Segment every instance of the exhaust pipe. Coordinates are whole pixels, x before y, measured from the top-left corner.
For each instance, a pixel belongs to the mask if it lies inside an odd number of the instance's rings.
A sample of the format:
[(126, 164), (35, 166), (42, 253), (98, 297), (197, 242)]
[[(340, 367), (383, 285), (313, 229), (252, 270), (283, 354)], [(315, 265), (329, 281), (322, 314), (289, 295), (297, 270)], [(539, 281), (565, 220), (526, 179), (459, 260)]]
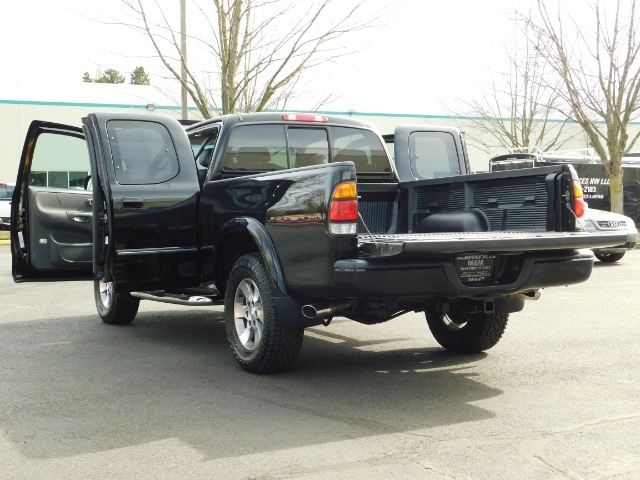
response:
[(541, 289), (536, 289), (538, 290), (534, 290), (526, 292), (510, 295), (507, 297), (510, 298), (526, 300), (537, 300), (541, 297), (541, 293), (542, 293)]
[(318, 317), (324, 317), (345, 309), (352, 305), (353, 301), (347, 301), (349, 302), (333, 303), (328, 303), (310, 304), (302, 306), (302, 312), (305, 317), (310, 319)]

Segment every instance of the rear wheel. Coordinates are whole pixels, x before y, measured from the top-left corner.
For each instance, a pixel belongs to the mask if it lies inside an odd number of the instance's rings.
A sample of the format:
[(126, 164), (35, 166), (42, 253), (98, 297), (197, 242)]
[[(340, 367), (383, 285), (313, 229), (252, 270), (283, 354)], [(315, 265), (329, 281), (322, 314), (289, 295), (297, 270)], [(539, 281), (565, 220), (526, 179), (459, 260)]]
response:
[(428, 309), (425, 314), (431, 332), (438, 343), (447, 350), (462, 353), (477, 353), (491, 348), (499, 341), (505, 331), (509, 315), (508, 313), (460, 312), (440, 313), (433, 309)]
[(137, 313), (140, 299), (131, 296), (129, 293), (115, 293), (114, 284), (111, 282), (103, 282), (99, 280), (94, 280), (94, 297), (98, 313), (103, 322), (110, 324), (128, 324), (133, 321)]
[(613, 253), (608, 253), (594, 252), (595, 256), (602, 262), (609, 263), (613, 263), (618, 261), (622, 259), (625, 254), (625, 252)]
[(255, 254), (245, 254), (236, 261), (230, 274), (225, 297), (225, 319), (228, 340), (235, 357), (242, 368), (253, 373), (272, 373), (284, 370), (295, 360), (301, 348), (304, 332), (303, 328), (288, 328), (281, 325), (277, 318), (270, 279), (260, 257)]

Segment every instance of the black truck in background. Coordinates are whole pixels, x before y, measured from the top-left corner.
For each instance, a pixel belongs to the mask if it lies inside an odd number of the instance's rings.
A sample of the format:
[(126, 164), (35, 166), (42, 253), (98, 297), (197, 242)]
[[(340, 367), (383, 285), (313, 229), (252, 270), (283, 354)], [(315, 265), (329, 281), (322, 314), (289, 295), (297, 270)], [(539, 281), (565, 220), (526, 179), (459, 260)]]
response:
[(609, 182), (602, 163), (589, 148), (583, 155), (580, 151), (563, 153), (559, 152), (541, 152), (534, 148), (532, 152), (524, 153), (512, 153), (494, 156), (489, 159), (489, 172), (553, 165), (570, 165), (576, 171), (581, 183), (588, 208), (578, 223), (581, 228), (591, 231), (600, 230), (619, 230), (628, 232), (625, 243), (612, 247), (593, 249), (595, 255), (600, 261), (611, 263), (621, 260), (627, 251), (635, 248), (637, 242), (640, 223), (640, 160), (636, 157), (625, 157), (622, 162), (624, 191), (623, 208), (625, 215), (616, 214), (610, 211)]
[[(495, 172), (554, 165), (567, 165), (579, 179), (584, 193), (585, 211), (577, 221), (577, 228), (586, 231), (612, 231), (625, 232), (627, 236), (625, 242), (617, 246), (591, 249), (601, 262), (611, 263), (619, 261), (628, 250), (636, 248), (638, 232), (632, 218), (595, 208), (603, 205), (597, 201), (604, 196), (595, 192), (608, 188), (608, 182), (598, 177), (589, 177), (590, 173), (600, 169), (599, 175), (605, 176), (601, 162), (596, 164), (592, 159), (588, 160), (575, 154), (569, 154), (512, 153), (492, 157), (489, 161), (489, 172)], [(394, 158), (401, 180), (407, 181), (425, 179), (454, 177), (471, 173), (463, 132), (456, 127), (432, 125), (404, 125), (397, 128), (395, 134), (382, 135), (388, 147), (393, 153), (395, 137), (399, 139), (401, 146)], [(634, 170), (640, 169), (640, 165), (636, 162), (624, 161), (626, 180), (635, 176)], [(631, 190), (625, 193), (625, 209), (627, 205), (627, 198), (633, 199), (635, 194), (631, 183)], [(402, 145), (404, 139), (414, 138), (407, 144)]]
[[(584, 196), (589, 205), (596, 209), (608, 212), (611, 210), (609, 183), (602, 161), (591, 148), (572, 151), (539, 151), (534, 148), (531, 152), (513, 153), (494, 156), (489, 160), (491, 171), (499, 171), (538, 166), (565, 164), (571, 164), (575, 169), (583, 186)], [(640, 228), (640, 153), (632, 153), (622, 158), (623, 208), (624, 215), (632, 219), (637, 227)]]
[[(11, 249), (14, 281), (92, 280), (98, 314), (107, 324), (128, 324), (134, 320), (141, 299), (188, 305), (224, 305), (228, 341), (239, 364), (249, 372), (266, 373), (286, 369), (298, 355), (306, 326), (328, 325), (335, 314), (367, 325), (384, 322), (411, 311), (424, 311), (432, 334), (443, 347), (456, 352), (478, 352), (492, 347), (501, 338), (510, 313), (522, 310), (525, 300), (537, 298), (541, 288), (573, 284), (589, 279), (594, 257), (586, 248), (621, 244), (625, 235), (575, 231), (582, 200), (577, 182), (567, 166), (418, 180), (403, 174), (414, 167), (410, 158), (396, 169), (379, 134), (364, 121), (316, 114), (262, 113), (227, 115), (184, 128), (175, 119), (149, 114), (92, 113), (82, 120), (83, 128), (38, 121), (32, 123), (25, 142), (12, 205)], [(411, 152), (412, 142), (422, 141), (420, 134), (398, 130), (394, 148)], [(455, 166), (465, 146), (455, 138), (446, 158)]]

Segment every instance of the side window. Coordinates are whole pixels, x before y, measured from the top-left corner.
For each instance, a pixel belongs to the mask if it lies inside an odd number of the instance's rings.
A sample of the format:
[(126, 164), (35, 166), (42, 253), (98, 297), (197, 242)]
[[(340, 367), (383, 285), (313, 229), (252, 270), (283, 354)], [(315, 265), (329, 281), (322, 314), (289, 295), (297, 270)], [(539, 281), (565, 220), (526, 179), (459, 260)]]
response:
[(392, 160), (395, 160), (395, 145), (393, 141), (388, 141), (390, 142), (385, 142), (386, 144), (387, 150), (388, 150)]
[(326, 129), (312, 128), (303, 128), (289, 127), (287, 131), (289, 143), (289, 150), (292, 167), (303, 167), (328, 163), (329, 159), (329, 143)]
[(283, 125), (242, 125), (235, 128), (232, 132), (228, 142), (223, 165), (225, 171), (244, 171), (248, 170), (259, 171), (268, 171), (288, 168), (285, 133)]
[(450, 133), (442, 132), (413, 132), (409, 138), (409, 152), (412, 170), (419, 178), (426, 179), (438, 178), (454, 176), (460, 173), (458, 152), (456, 147), (454, 138)]
[(13, 184), (9, 185), (2, 183), (0, 183), (0, 199), (11, 199), (14, 191), (15, 187)]
[(335, 127), (331, 128), (333, 160), (334, 162), (351, 161), (355, 164), (357, 173), (369, 173), (390, 172), (391, 170), (386, 152), (379, 138), (372, 131), (343, 127)]
[(179, 167), (176, 150), (168, 130), (162, 125), (156, 122), (115, 120), (107, 122), (107, 129), (117, 183), (128, 185), (162, 183), (175, 177), (179, 171)]
[(29, 181), (30, 185), (39, 187), (83, 189), (85, 180), (89, 174), (90, 168), (89, 157), (86, 143), (84, 138), (67, 135), (44, 133), (38, 137), (33, 157)]
[(215, 147), (220, 128), (216, 125), (215, 127), (202, 131), (189, 134), (190, 145), (195, 158), (198, 175), (201, 184), (204, 182), (208, 169), (212, 161)]

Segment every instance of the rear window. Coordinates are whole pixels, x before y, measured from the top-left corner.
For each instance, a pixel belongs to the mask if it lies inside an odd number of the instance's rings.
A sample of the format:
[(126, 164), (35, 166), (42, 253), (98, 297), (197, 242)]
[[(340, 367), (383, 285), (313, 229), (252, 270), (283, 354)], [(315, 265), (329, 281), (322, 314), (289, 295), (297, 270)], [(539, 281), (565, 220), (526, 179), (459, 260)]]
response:
[(334, 162), (347, 161), (353, 161), (356, 167), (357, 173), (382, 173), (391, 172), (387, 154), (379, 138), (372, 131), (343, 127), (332, 127), (331, 131)]
[(287, 154), (284, 125), (249, 125), (236, 127), (232, 132), (225, 154), (223, 165), (225, 171), (268, 171), (289, 168)]
[(317, 165), (333, 162), (352, 161), (358, 173), (382, 174), (389, 175), (391, 170), (387, 154), (378, 136), (371, 131), (355, 128), (326, 126), (318, 127), (286, 126), (282, 124), (274, 125), (240, 125), (232, 131), (227, 147), (223, 164), (225, 172), (246, 171), (269, 171)]

